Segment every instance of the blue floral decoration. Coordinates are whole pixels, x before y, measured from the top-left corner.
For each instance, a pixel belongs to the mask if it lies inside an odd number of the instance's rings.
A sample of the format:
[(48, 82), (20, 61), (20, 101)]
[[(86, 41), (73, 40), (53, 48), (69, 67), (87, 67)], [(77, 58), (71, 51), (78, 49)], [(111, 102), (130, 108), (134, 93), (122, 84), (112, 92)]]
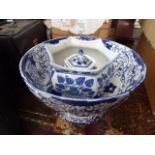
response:
[(68, 91), (70, 95), (73, 95), (74, 96), (79, 94), (79, 89), (76, 87), (70, 87), (69, 91)]
[(112, 47), (112, 44), (109, 43), (109, 40), (102, 40), (103, 44), (109, 49), (113, 48)]
[(76, 79), (76, 84), (78, 85), (82, 85), (84, 83), (85, 79), (85, 77), (80, 77)]
[(62, 84), (56, 84), (56, 88), (57, 87), (60, 89), (65, 89), (65, 86)]
[(95, 40), (97, 38), (89, 37), (84, 37), (82, 36), (77, 39), (82, 40), (87, 40), (88, 41)]
[(71, 78), (66, 76), (66, 83), (69, 84), (69, 85), (74, 83), (74, 80)]
[(64, 77), (59, 75), (58, 77), (57, 75), (58, 82), (60, 83), (64, 83), (65, 79)]
[(88, 88), (86, 88), (81, 89), (85, 92), (91, 92), (93, 90)]
[(94, 79), (90, 79), (85, 81), (85, 85), (88, 87), (92, 87), (94, 83)]
[(111, 83), (104, 88), (104, 92), (108, 92), (106, 93), (110, 92), (108, 93), (113, 93), (116, 88), (116, 86)]
[(78, 95), (82, 96), (89, 97), (94, 95), (95, 93), (92, 89), (92, 87), (94, 83), (94, 79), (87, 79), (87, 81), (85, 77), (79, 77), (75, 79), (74, 79), (67, 75), (68, 76), (64, 76), (58, 75), (57, 78), (57, 82), (55, 86), (57, 91), (58, 92), (64, 94), (68, 96), (80, 96)]
[(84, 53), (83, 49), (79, 49), (78, 52), (79, 53), (73, 56), (67, 60), (70, 64), (71, 65), (75, 67), (86, 68), (88, 67), (93, 63), (92, 60), (87, 57)]

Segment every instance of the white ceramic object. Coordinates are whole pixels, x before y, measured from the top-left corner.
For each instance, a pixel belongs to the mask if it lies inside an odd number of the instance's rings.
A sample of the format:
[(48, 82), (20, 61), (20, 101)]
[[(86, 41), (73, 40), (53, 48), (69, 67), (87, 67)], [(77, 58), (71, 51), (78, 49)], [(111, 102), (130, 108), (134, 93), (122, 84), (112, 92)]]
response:
[[(92, 123), (96, 121), (103, 116), (103, 114), (117, 106), (125, 100), (127, 99), (131, 92), (137, 88), (141, 84), (145, 78), (146, 72), (146, 67), (143, 61), (137, 53), (131, 49), (125, 46), (109, 40), (102, 40), (107, 49), (120, 54), (120, 56), (118, 60), (119, 64), (119, 68), (114, 74), (109, 81), (104, 87), (102, 93), (103, 94), (99, 97), (86, 99), (78, 98), (65, 97), (58, 93), (54, 91), (50, 78), (49, 69), (50, 71), (50, 63), (49, 56), (46, 51), (44, 47), (45, 43), (50, 43), (54, 44), (65, 38), (60, 38), (54, 39), (48, 41), (44, 43), (39, 44), (28, 51), (22, 58), (20, 62), (20, 71), (21, 75), (24, 80), (30, 91), (46, 105), (51, 108), (58, 112), (61, 117), (66, 120), (75, 123), (84, 124), (88, 124)], [(80, 38), (87, 40), (94, 39), (96, 38), (84, 37)]]
[(86, 71), (94, 69), (96, 69), (96, 61), (95, 63), (94, 59), (87, 55), (85, 53), (83, 50), (84, 49), (79, 49), (76, 54), (72, 54), (72, 55), (65, 59), (65, 67), (69, 68), (73, 70)]
[(109, 50), (105, 47), (101, 39), (89, 40), (84, 40), (79, 37), (68, 37), (67, 39), (61, 40), (55, 44), (44, 44), (49, 56), (51, 63), (51, 80), (53, 88), (56, 92), (60, 93), (65, 96), (74, 97), (91, 98), (101, 94), (103, 88), (110, 78), (118, 68), (117, 61), (116, 61), (120, 54)]

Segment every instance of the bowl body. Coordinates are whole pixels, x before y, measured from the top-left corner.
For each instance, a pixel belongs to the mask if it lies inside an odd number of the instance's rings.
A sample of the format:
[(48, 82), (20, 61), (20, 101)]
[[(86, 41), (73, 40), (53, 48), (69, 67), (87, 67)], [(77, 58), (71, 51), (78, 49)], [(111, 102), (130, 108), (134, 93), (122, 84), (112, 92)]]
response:
[(106, 112), (115, 108), (125, 101), (129, 96), (131, 94), (128, 92), (123, 94), (116, 97), (112, 97), (106, 98), (103, 97), (98, 99), (89, 99), (89, 101), (84, 99), (79, 100), (77, 99), (69, 98), (65, 98), (62, 96), (57, 95), (53, 90), (52, 94), (48, 94), (44, 92), (36, 90), (28, 84), (27, 85), (28, 87), (31, 92), (38, 98), (47, 106), (50, 108), (51, 108), (57, 112), (60, 117), (67, 121), (78, 124), (89, 124), (94, 123), (103, 117), (103, 116)]
[[(129, 96), (131, 92), (141, 84), (145, 78), (146, 72), (146, 67), (143, 61), (136, 52), (127, 47), (112, 41), (106, 40), (102, 40), (105, 46), (110, 50), (114, 52), (118, 52), (120, 55), (120, 60), (117, 60), (123, 63), (119, 66), (117, 71), (113, 74), (111, 78), (102, 89), (102, 93), (101, 93), (100, 97), (86, 99), (66, 97), (55, 91), (51, 82), (51, 75), (49, 74), (50, 62), (48, 54), (44, 51), (44, 47), (42, 43), (31, 49), (23, 56), (20, 62), (20, 72), (26, 84), (32, 93), (48, 106), (52, 108), (57, 111), (60, 116), (66, 120), (76, 123), (85, 124), (89, 124), (94, 122), (101, 118), (103, 114), (117, 106), (125, 100)], [(57, 39), (54, 41), (58, 41)], [(50, 40), (49, 42), (54, 40)], [(123, 62), (127, 62), (126, 64)], [(87, 39), (87, 37), (84, 38)]]
[(88, 98), (92, 98), (100, 95), (104, 87), (109, 80), (118, 68), (120, 61), (116, 60), (119, 58), (119, 53), (108, 50), (105, 46), (101, 39), (96, 39), (92, 38), (86, 39), (79, 37), (69, 37), (62, 40), (61, 39), (56, 43), (51, 41), (47, 44), (45, 44), (45, 47), (49, 56), (51, 65), (50, 72), (52, 85), (54, 90), (64, 96), (73, 97)]

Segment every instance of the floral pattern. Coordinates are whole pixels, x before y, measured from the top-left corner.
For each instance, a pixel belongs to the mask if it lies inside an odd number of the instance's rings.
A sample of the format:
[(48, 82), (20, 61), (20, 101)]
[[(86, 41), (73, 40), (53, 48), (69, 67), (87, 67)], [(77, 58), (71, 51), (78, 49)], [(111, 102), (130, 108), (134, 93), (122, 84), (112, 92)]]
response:
[(30, 83), (34, 83), (32, 84), (35, 85), (36, 88), (45, 90), (46, 92), (47, 88), (48, 87), (46, 87), (50, 79), (49, 72), (50, 63), (48, 55), (45, 52), (45, 48), (44, 50), (43, 44), (39, 44), (38, 46), (33, 49), (30, 50), (29, 53), (25, 59), (28, 61), (25, 64), (25, 68), (26, 74)]
[(104, 91), (105, 92), (113, 93), (116, 88), (116, 86), (111, 83), (109, 85), (105, 86)]
[[(44, 43), (39, 44), (28, 51), (23, 57), (20, 62), (20, 73), (28, 87), (30, 91), (46, 105), (51, 108), (57, 111), (61, 117), (71, 122), (83, 124), (89, 124), (94, 122), (101, 118), (103, 114), (112, 109), (116, 107), (125, 100), (126, 100), (132, 91), (142, 83), (145, 77), (146, 72), (146, 68), (144, 63), (139, 56), (135, 52), (128, 48), (112, 41), (103, 40), (103, 42), (107, 48), (114, 51), (120, 53), (120, 57), (117, 61), (121, 64), (115, 73), (111, 78), (109, 82), (105, 83), (103, 81), (107, 78), (106, 74), (101, 74), (98, 78), (98, 82), (99, 84), (103, 82), (104, 84), (103, 89), (101, 86), (101, 95), (99, 98), (87, 99), (73, 99), (69, 97), (64, 97), (59, 94), (53, 90), (53, 84), (50, 78), (54, 75), (55, 71), (49, 64), (50, 64), (48, 56), (44, 48)], [(70, 93), (75, 94), (79, 92), (78, 87), (82, 87), (86, 94), (91, 93), (90, 89), (92, 88), (93, 84), (93, 80), (87, 78), (81, 75), (80, 77), (73, 79), (69, 76), (64, 76), (60, 75), (57, 79), (58, 89), (62, 90), (66, 87), (65, 82), (69, 87)], [(117, 67), (117, 63), (114, 62), (115, 67), (110, 69), (109, 72)], [(81, 39), (89, 40), (91, 38), (83, 37)], [(55, 43), (59, 41), (59, 40), (55, 40)], [(51, 39), (49, 42), (53, 42)]]
[(92, 88), (94, 83), (94, 79), (88, 79), (85, 77), (79, 77), (75, 79), (74, 79), (67, 75), (66, 76), (58, 75), (57, 77), (57, 81), (55, 85), (55, 88), (57, 92), (65, 95), (66, 96), (75, 97), (79, 97), (79, 96), (83, 97), (87, 98), (85, 97), (93, 96), (95, 93)]
[(120, 103), (126, 100), (128, 95), (123, 96), (117, 99), (106, 102), (101, 102), (98, 104), (90, 106), (74, 106), (70, 104), (65, 104), (68, 103), (61, 100), (51, 97), (48, 98), (44, 97), (40, 94), (41, 96), (41, 100), (49, 107), (53, 109), (58, 112), (59, 115), (64, 119), (71, 122), (81, 124), (89, 124), (98, 121), (103, 115), (103, 114), (107, 112), (108, 110), (113, 109)]
[(66, 62), (65, 61), (66, 66), (68, 66), (70, 68), (74, 67), (79, 68), (88, 69), (92, 69), (94, 68), (93, 63), (93, 61), (85, 55), (84, 51), (82, 50), (84, 49), (79, 49), (78, 52), (79, 53), (75, 55), (75, 54), (70, 56), (70, 57), (65, 60)]

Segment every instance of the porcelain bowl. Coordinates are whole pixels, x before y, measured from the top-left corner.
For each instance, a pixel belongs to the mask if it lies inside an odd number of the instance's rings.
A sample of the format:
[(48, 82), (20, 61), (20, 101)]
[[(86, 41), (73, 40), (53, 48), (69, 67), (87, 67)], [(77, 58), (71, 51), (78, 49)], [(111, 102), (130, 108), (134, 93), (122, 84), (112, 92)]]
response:
[(42, 43), (31, 49), (23, 56), (20, 62), (19, 69), (20, 67), (20, 73), (26, 84), (31, 92), (43, 102), (44, 104), (58, 112), (59, 115), (66, 120), (74, 123), (85, 124), (89, 124), (94, 122), (98, 120), (102, 117), (104, 113), (114, 108), (127, 99), (131, 92), (141, 84), (145, 78), (146, 72), (146, 67), (143, 61), (138, 54), (131, 49), (125, 46), (112, 41), (106, 40), (102, 40), (106, 48), (112, 51), (120, 53), (120, 59), (126, 59), (130, 62), (126, 65), (124, 65), (122, 60), (122, 66), (120, 64), (119, 68), (103, 88), (102, 95), (98, 97), (85, 99), (79, 98), (74, 98), (62, 96), (62, 95), (54, 90), (51, 81), (49, 73), (50, 62), (48, 54), (43, 53), (44, 47)]
[(84, 98), (92, 98), (100, 95), (103, 90), (104, 86), (105, 86), (116, 71), (123, 60), (124, 66), (128, 63), (128, 59), (121, 60), (119, 57), (119, 53), (112, 51), (105, 47), (105, 46), (101, 39), (94, 38), (90, 37), (85, 37), (75, 36), (77, 37), (58, 38), (45, 43), (45, 48), (49, 56), (51, 66), (50, 71), (51, 80), (54, 90), (64, 96), (72, 97), (73, 98), (77, 97)]

